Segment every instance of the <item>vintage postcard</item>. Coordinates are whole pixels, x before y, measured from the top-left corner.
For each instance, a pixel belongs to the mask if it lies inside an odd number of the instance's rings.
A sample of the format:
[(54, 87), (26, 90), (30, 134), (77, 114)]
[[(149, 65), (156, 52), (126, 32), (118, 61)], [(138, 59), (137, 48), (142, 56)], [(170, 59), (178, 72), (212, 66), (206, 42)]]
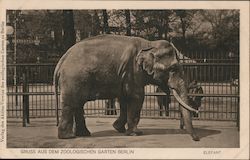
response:
[(0, 124), (0, 158), (69, 159), (249, 159), (249, 1), (120, 1), (36, 0), (30, 1), (26, 0), (14, 1), (1, 0), (0, 5), (1, 9), (0, 30), (1, 97)]

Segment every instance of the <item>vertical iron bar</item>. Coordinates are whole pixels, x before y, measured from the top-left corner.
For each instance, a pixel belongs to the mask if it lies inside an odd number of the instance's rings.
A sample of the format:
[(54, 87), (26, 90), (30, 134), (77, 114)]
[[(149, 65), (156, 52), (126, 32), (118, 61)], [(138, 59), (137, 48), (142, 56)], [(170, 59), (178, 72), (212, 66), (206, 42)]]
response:
[[(27, 110), (26, 108), (27, 123), (29, 124), (30, 123), (29, 114), (29, 95), (25, 95), (26, 106)], [(26, 76), (25, 75), (26, 82), (25, 80), (25, 85), (23, 85), (27, 88), (25, 89), (27, 94), (29, 92), (28, 79), (29, 77), (27, 67), (24, 67), (24, 72)]]
[[(39, 77), (38, 79), (38, 88), (37, 88), (39, 93), (40, 91), (41, 93), (42, 88), (41, 84), (39, 84), (41, 82), (41, 78), (42, 76), (41, 75), (40, 66), (38, 66)], [(38, 95), (39, 104), (39, 108), (40, 116), (39, 114), (40, 118), (42, 115), (42, 111), (41, 100), (42, 96), (40, 95)]]
[[(201, 78), (202, 72), (203, 74), (202, 69), (204, 71), (203, 69), (207, 67), (205, 66), (200, 66), (202, 65), (198, 66), (199, 68), (198, 72), (197, 70), (197, 75), (199, 75), (200, 81), (204, 82), (203, 83), (204, 88), (205, 86), (204, 91), (204, 95), (206, 92), (206, 87), (207, 89), (206, 82), (205, 80)], [(203, 105), (204, 103), (205, 105), (203, 107), (203, 111), (205, 111), (206, 105), (206, 103), (207, 101), (205, 96), (204, 99), (205, 97)], [(205, 112), (200, 112), (200, 116), (198, 117), (202, 118), (203, 117)], [(203, 72), (205, 73), (207, 72)]]
[[(15, 102), (14, 102), (14, 97), (13, 96), (11, 96), (11, 109), (12, 111), (11, 111), (11, 115), (14, 116), (14, 107), (13, 108)], [(14, 85), (12, 86), (12, 80), (10, 85), (10, 92), (13, 93), (13, 88), (14, 88)], [(11, 69), (11, 76), (13, 73), (12, 73), (12, 69)], [(13, 84), (15, 84), (13, 83)]]
[[(149, 109), (149, 115), (150, 117), (152, 112), (151, 109), (152, 109), (151, 104), (151, 96), (148, 96), (149, 100), (149, 105), (148, 103)], [(151, 88), (152, 86), (150, 84), (149, 91), (151, 94)]]
[[(50, 106), (51, 112), (51, 116), (53, 116), (53, 109), (52, 96), (54, 95), (51, 95), (49, 96), (50, 100)], [(48, 90), (49, 92), (53, 90), (51, 90), (52, 86), (51, 88), (52, 80), (51, 78), (50, 78), (49, 81), (48, 85), (49, 83)], [(50, 77), (52, 77), (53, 77), (51, 73), (52, 72), (51, 69), (52, 66), (49, 66), (48, 69), (50, 72), (49, 78)]]
[[(15, 14), (14, 27), (14, 64), (18, 63), (17, 62), (17, 13), (15, 10)], [(17, 81), (17, 67), (15, 64), (14, 69), (14, 82), (15, 90), (16, 94), (18, 92)], [(17, 110), (18, 102), (18, 95), (15, 96), (15, 102), (16, 108)]]
[[(155, 104), (155, 96), (151, 96), (151, 105), (153, 108), (154, 112), (153, 116), (155, 117), (157, 114), (157, 110)], [(152, 87), (155, 89), (156, 86)], [(152, 93), (155, 91), (154, 89)]]
[[(18, 100), (18, 95), (16, 95), (15, 98), (15, 102), (14, 107), (16, 111), (16, 115), (18, 116), (18, 102), (17, 104)], [(14, 88), (13, 89), (15, 93), (18, 93), (18, 89), (16, 89), (17, 83), (14, 83)], [(17, 73), (15, 73), (16, 78), (17, 77)], [(17, 65), (14, 66), (17, 67)], [(20, 106), (21, 108), (21, 103)], [(17, 69), (16, 67), (15, 69)], [(20, 114), (21, 114), (21, 113), (20, 112)]]
[[(150, 100), (148, 104), (148, 100), (150, 96), (147, 96), (146, 105), (147, 106), (146, 109), (146, 116), (150, 115), (149, 116), (151, 115), (151, 112), (150, 109), (151, 111)], [(147, 92), (151, 93), (150, 92), (150, 88), (148, 89), (147, 87)], [(148, 86), (150, 86), (149, 84)]]
[[(28, 67), (29, 73), (28, 78), (30, 81), (30, 83), (28, 83), (29, 92), (33, 92), (33, 85), (32, 87), (33, 79), (33, 75), (32, 77), (33, 73), (31, 68), (33, 67)], [(33, 95), (31, 95), (30, 97), (29, 95), (29, 100), (31, 96), (31, 102), (28, 103), (32, 105), (30, 105), (32, 108), (30, 108), (31, 110), (31, 115), (33, 115), (33, 99)]]
[[(237, 124), (236, 124), (238, 128), (238, 131), (240, 131), (240, 98), (238, 95), (237, 100), (237, 106), (236, 104), (237, 108)], [(240, 79), (239, 79), (238, 82), (237, 94), (240, 94)], [(237, 64), (237, 68), (239, 74), (239, 67)], [(239, 75), (238, 79), (239, 77), (240, 78), (240, 75)]]
[(237, 101), (238, 105), (237, 106), (237, 119), (236, 126), (238, 127), (238, 131), (240, 131), (240, 107), (239, 102), (240, 100), (238, 96)]
[[(210, 64), (209, 66), (205, 66), (206, 69), (204, 70), (210, 75), (208, 76), (205, 77), (206, 85), (208, 88), (208, 94), (211, 94), (211, 85), (210, 76), (212, 70), (212, 66)], [(209, 104), (210, 106), (211, 101), (211, 97), (208, 97), (208, 105), (206, 105), (206, 108), (204, 117), (207, 118), (207, 112), (209, 115), (209, 110), (207, 110), (208, 106)], [(208, 59), (211, 59), (211, 58), (209, 55)], [(210, 61), (212, 60), (208, 60)]]
[[(23, 124), (23, 127), (26, 127), (26, 123), (27, 113), (26, 109), (27, 111), (27, 106), (26, 101), (27, 103), (25, 95), (23, 95), (23, 114), (22, 118), (23, 122), (22, 120)], [(27, 85), (25, 72), (23, 71), (22, 75), (23, 81), (23, 93), (24, 93), (28, 92), (26, 91), (27, 87), (26, 85)]]
[[(234, 106), (233, 100), (234, 100), (237, 98), (235, 97), (236, 98), (232, 97), (231, 99), (230, 112), (231, 110), (230, 118), (233, 119), (233, 104)], [(233, 85), (229, 84), (230, 86), (229, 85), (230, 90), (230, 94), (234, 94), (235, 87)], [(235, 70), (235, 66), (232, 66), (232, 70), (236, 71)], [(236, 105), (236, 100), (235, 103)], [(230, 81), (230, 83), (231, 83), (231, 82)]]
[[(147, 111), (148, 105), (147, 104), (148, 96), (146, 96), (145, 100), (146, 99), (145, 104), (145, 108), (144, 111), (146, 117), (147, 115)], [(145, 91), (146, 90), (145, 92), (148, 93), (147, 85), (148, 86), (147, 84)]]
[[(36, 76), (37, 75), (34, 80), (34, 86), (33, 84), (35, 92), (37, 92), (37, 88), (38, 86), (37, 85), (38, 73), (37, 66), (34, 66), (34, 70), (37, 72)], [(35, 97), (35, 104), (34, 108), (36, 113), (36, 116), (38, 116), (38, 111), (37, 98), (37, 94)]]

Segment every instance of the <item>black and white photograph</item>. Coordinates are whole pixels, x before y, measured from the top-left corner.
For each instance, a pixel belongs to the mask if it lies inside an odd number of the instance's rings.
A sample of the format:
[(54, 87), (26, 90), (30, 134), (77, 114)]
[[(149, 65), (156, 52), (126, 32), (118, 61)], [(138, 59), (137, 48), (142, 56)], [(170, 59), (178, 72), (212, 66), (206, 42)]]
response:
[(13, 6), (4, 0), (1, 4), (3, 16), (1, 16), (1, 63), (2, 84), (1, 131), (0, 158), (9, 157), (14, 158), (93, 159), (181, 159), (245, 159), (249, 158), (249, 2), (223, 1), (219, 2), (211, 1), (190, 2), (164, 1), (159, 2), (145, 1), (134, 2), (96, 1), (92, 2), (75, 1), (55, 1), (54, 3), (47, 1), (39, 1), (35, 4), (17, 3)]

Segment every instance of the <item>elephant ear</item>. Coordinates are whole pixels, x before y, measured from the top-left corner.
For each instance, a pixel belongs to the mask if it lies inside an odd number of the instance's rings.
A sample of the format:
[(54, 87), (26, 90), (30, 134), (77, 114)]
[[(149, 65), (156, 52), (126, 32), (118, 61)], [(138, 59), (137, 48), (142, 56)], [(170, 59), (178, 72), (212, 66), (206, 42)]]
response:
[(140, 50), (136, 58), (137, 63), (141, 66), (142, 66), (143, 70), (144, 70), (150, 75), (154, 74), (153, 73), (154, 59), (153, 50), (156, 48), (150, 47), (152, 48), (142, 49)]

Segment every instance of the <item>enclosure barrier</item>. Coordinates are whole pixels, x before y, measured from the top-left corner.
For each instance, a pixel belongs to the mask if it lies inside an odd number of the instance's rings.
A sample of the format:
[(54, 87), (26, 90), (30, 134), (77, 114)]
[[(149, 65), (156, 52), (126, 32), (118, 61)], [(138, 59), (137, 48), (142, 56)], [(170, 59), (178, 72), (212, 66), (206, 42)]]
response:
[[(239, 63), (229, 61), (221, 63), (210, 60), (210, 62), (203, 63), (198, 61), (194, 63), (182, 63), (186, 77), (189, 81), (196, 80), (203, 90), (203, 94), (194, 94), (190, 93), (189, 96), (202, 96), (199, 116), (192, 119), (203, 120), (216, 120), (235, 121), (239, 127), (239, 103), (240, 99), (239, 92)], [(7, 93), (8, 97), (7, 102), (7, 114), (9, 118), (23, 118), (23, 123), (24, 127), (30, 121), (29, 117), (56, 117), (56, 104), (53, 86), (53, 73), (56, 64), (50, 63), (52, 64), (7, 64)], [(168, 116), (164, 109), (160, 109), (157, 99), (160, 96), (165, 96), (165, 93), (159, 92), (161, 93), (156, 92), (156, 86), (149, 85), (145, 87), (145, 99), (140, 117), (148, 118), (180, 119), (179, 104), (174, 98), (171, 92), (169, 111)], [(119, 106), (116, 100), (97, 100), (88, 102), (84, 108), (86, 117), (96, 116), (94, 117), (115, 117), (119, 115)]]

